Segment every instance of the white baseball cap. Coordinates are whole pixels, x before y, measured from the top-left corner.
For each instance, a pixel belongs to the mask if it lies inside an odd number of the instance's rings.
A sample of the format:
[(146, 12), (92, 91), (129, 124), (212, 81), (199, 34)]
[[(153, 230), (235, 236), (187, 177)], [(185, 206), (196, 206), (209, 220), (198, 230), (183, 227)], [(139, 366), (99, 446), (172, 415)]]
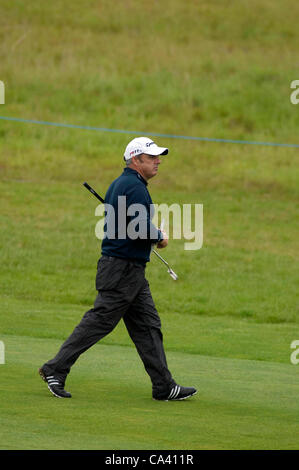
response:
[(151, 156), (166, 155), (168, 154), (168, 148), (158, 147), (155, 142), (149, 138), (145, 137), (139, 137), (133, 139), (127, 146), (125, 150), (124, 157), (125, 160), (128, 160), (135, 156), (142, 154), (146, 154)]

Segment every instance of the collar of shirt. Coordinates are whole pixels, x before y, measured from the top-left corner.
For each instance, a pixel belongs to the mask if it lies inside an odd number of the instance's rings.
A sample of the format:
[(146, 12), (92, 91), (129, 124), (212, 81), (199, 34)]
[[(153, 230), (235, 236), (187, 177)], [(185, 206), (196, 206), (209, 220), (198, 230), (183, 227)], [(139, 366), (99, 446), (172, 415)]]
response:
[(136, 176), (147, 186), (148, 184), (146, 180), (140, 175), (140, 173), (133, 169), (128, 167), (127, 166), (124, 170), (123, 174), (127, 176), (131, 175), (135, 175)]

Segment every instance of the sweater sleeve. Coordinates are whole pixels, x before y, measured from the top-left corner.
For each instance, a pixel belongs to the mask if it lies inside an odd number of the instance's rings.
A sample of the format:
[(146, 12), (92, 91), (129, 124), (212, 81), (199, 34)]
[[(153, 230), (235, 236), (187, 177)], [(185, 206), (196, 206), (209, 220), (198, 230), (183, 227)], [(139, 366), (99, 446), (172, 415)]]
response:
[(152, 222), (152, 218), (154, 214), (154, 206), (146, 187), (143, 183), (142, 183), (129, 187), (126, 192), (126, 205), (129, 222), (127, 229), (131, 238), (141, 239), (150, 241), (153, 243), (157, 243), (163, 239), (163, 234)]

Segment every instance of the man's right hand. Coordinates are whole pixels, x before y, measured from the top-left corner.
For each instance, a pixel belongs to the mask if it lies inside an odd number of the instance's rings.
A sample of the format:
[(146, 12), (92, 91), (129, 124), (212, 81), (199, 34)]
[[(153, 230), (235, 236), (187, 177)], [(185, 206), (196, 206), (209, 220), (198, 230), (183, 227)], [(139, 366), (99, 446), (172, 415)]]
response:
[(163, 240), (159, 241), (157, 244), (157, 248), (165, 248), (168, 244), (168, 236), (166, 232), (162, 229), (162, 230), (160, 229), (161, 233), (162, 231), (163, 236)]

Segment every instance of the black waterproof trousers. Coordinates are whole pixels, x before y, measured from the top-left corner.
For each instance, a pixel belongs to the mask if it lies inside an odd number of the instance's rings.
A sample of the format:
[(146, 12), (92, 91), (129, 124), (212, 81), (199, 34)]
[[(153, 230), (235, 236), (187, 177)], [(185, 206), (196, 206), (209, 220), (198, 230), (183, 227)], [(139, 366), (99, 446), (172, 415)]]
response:
[(145, 267), (139, 263), (131, 260), (103, 256), (99, 259), (96, 280), (96, 288), (98, 292), (93, 308), (86, 312), (81, 321), (61, 347), (57, 355), (42, 366), (46, 375), (54, 375), (64, 384), (71, 367), (81, 354), (112, 331), (122, 317), (147, 372), (152, 382), (153, 394), (156, 396), (168, 392), (175, 384), (167, 365), (163, 344), (160, 319), (152, 298), (148, 282), (145, 278)]

